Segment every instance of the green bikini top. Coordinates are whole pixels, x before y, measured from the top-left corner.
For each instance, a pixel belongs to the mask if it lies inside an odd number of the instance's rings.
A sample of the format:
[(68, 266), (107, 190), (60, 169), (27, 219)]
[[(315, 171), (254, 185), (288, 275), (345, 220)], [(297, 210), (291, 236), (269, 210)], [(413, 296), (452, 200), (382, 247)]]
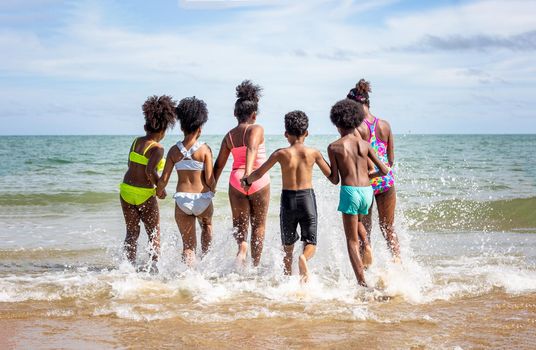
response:
[[(131, 148), (131, 151), (129, 155), (129, 159), (131, 162), (146, 166), (147, 165), (149, 160), (145, 155), (150, 148), (154, 145), (158, 143), (154, 141), (151, 143), (144, 149), (143, 154), (140, 154), (134, 151), (138, 138), (136, 138)], [(157, 165), (157, 169), (158, 171), (162, 171), (165, 165), (165, 158), (162, 158)]]

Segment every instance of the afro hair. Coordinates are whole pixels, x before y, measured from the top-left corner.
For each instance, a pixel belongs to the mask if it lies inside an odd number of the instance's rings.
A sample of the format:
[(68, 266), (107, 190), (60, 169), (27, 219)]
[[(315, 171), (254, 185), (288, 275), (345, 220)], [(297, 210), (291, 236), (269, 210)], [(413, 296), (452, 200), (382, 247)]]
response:
[(148, 97), (142, 107), (145, 118), (145, 129), (149, 132), (157, 132), (164, 131), (174, 126), (176, 121), (175, 112), (176, 101), (175, 101), (169, 96), (165, 95), (159, 96), (161, 97), (155, 95)]
[(285, 115), (285, 130), (289, 135), (298, 136), (298, 137), (303, 135), (307, 132), (308, 126), (308, 116), (302, 111), (297, 110), (290, 112)]
[(336, 102), (331, 109), (330, 114), (330, 118), (333, 124), (337, 127), (341, 129), (350, 129), (357, 128), (362, 122), (365, 116), (365, 112), (363, 108), (362, 104), (358, 103), (353, 100), (347, 99)]
[(197, 99), (195, 96), (182, 99), (179, 103), (175, 110), (177, 118), (180, 122), (181, 128), (185, 134), (190, 134), (196, 131), (207, 122), (208, 118), (208, 112), (206, 104), (203, 100)]

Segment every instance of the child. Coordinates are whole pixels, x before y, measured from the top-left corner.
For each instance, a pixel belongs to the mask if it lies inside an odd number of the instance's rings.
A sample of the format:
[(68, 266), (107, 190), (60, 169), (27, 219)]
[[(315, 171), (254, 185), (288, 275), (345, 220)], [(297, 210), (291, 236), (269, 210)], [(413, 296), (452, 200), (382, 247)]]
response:
[[(140, 233), (140, 220), (143, 222), (150, 241), (152, 263), (148, 272), (157, 272), (156, 264), (159, 256), (160, 240), (159, 209), (155, 194), (155, 187), (159, 180), (157, 169), (162, 170), (164, 161), (163, 157), (164, 149), (159, 143), (164, 137), (166, 130), (175, 124), (175, 103), (170, 96), (150, 96), (142, 106), (146, 122), (144, 127), (146, 135), (135, 139), (130, 149), (128, 165), (128, 169), (120, 186), (120, 199), (125, 220), (127, 233), (124, 244), (127, 259), (134, 265), (136, 260), (137, 240)], [(158, 197), (165, 198), (165, 191)]]
[(265, 227), (270, 199), (270, 178), (268, 174), (259, 180), (245, 192), (241, 185), (241, 179), (260, 167), (266, 160), (266, 153), (264, 129), (258, 122), (258, 109), (262, 88), (248, 80), (244, 81), (236, 87), (236, 97), (234, 115), (238, 124), (224, 136), (214, 167), (214, 177), (217, 182), (224, 169), (230, 154), (232, 154), (233, 160), (232, 167), (229, 178), (228, 194), (232, 213), (233, 227), (233, 234), (238, 247), (236, 258), (237, 266), (245, 267), (248, 248), (248, 230), (251, 225), (250, 247), (253, 266), (257, 267), (260, 263), (264, 243)]
[(178, 181), (174, 197), (176, 202), (175, 211), (175, 219), (182, 237), (183, 245), (182, 259), (189, 267), (195, 263), (195, 253), (197, 244), (196, 237), (196, 218), (201, 227), (201, 244), (203, 256), (208, 250), (212, 240), (212, 223), (213, 207), (212, 203), (214, 183), (211, 148), (206, 144), (198, 141), (202, 127), (208, 121), (208, 112), (205, 102), (194, 97), (182, 99), (176, 109), (176, 114), (184, 134), (184, 139), (168, 150), (166, 165), (157, 186), (157, 195), (163, 194), (170, 177), (173, 168), (177, 169)]
[[(362, 216), (367, 214), (372, 202), (373, 191), (370, 185), (370, 178), (386, 174), (390, 171), (378, 158), (368, 142), (363, 140), (356, 129), (362, 122), (365, 115), (362, 105), (350, 99), (346, 99), (336, 103), (332, 108), (330, 114), (331, 121), (337, 128), (341, 138), (329, 145), (328, 152), (332, 171), (333, 183), (338, 184), (340, 174), (341, 182), (340, 200), (338, 210), (342, 212), (342, 219), (347, 242), (347, 247), (351, 264), (359, 284), (366, 287), (363, 270), (365, 266), (360, 258), (363, 252), (365, 263), (370, 264), (372, 258), (370, 246), (367, 239), (366, 231), (362, 223)], [(369, 173), (368, 158), (372, 161), (380, 171), (374, 173)], [(358, 245), (358, 236), (361, 241)]]
[(307, 261), (315, 254), (317, 238), (317, 209), (315, 196), (312, 186), (312, 171), (314, 164), (318, 165), (326, 177), (330, 177), (331, 169), (318, 150), (304, 146), (305, 139), (308, 135), (308, 118), (303, 111), (294, 111), (285, 114), (285, 136), (291, 146), (276, 150), (263, 165), (250, 175), (242, 179), (242, 184), (246, 189), (265, 174), (276, 163), (280, 163), (283, 186), (281, 198), (280, 221), (282, 242), (285, 253), (284, 262), (285, 274), (290, 276), (291, 272), (294, 243), (300, 238), (297, 233), (297, 226), (300, 225), (301, 233), (301, 239), (304, 243), (303, 253), (299, 258), (299, 269), (302, 281), (307, 283), (308, 275)]

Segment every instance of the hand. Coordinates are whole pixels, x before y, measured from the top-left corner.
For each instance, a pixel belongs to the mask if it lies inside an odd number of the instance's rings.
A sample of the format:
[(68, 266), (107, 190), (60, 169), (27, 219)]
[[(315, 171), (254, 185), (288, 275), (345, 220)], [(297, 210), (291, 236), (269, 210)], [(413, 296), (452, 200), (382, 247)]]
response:
[(157, 194), (156, 192), (158, 198), (161, 199), (165, 199), (167, 195), (167, 193), (165, 189), (161, 189), (163, 190), (157, 190)]
[(252, 184), (248, 183), (247, 178), (249, 177), (245, 176), (240, 180), (240, 181), (242, 188), (247, 192), (251, 186), (251, 185)]

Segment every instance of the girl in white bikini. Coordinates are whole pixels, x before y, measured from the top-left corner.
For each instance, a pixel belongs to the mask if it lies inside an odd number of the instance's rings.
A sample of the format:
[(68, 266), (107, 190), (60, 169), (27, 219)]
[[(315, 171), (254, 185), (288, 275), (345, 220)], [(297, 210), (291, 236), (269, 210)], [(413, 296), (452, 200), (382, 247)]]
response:
[(184, 262), (191, 267), (195, 262), (195, 255), (197, 243), (196, 234), (196, 218), (201, 227), (201, 246), (203, 256), (208, 250), (212, 240), (212, 224), (213, 206), (212, 201), (215, 183), (213, 175), (213, 159), (211, 149), (207, 144), (198, 141), (202, 127), (208, 119), (208, 111), (204, 101), (192, 97), (181, 100), (176, 109), (177, 118), (180, 122), (184, 135), (184, 139), (171, 148), (167, 155), (165, 167), (157, 187), (157, 193), (163, 193), (174, 167), (177, 171), (178, 181), (174, 197), (176, 202), (175, 213), (175, 219), (183, 240), (183, 250), (182, 257)]

